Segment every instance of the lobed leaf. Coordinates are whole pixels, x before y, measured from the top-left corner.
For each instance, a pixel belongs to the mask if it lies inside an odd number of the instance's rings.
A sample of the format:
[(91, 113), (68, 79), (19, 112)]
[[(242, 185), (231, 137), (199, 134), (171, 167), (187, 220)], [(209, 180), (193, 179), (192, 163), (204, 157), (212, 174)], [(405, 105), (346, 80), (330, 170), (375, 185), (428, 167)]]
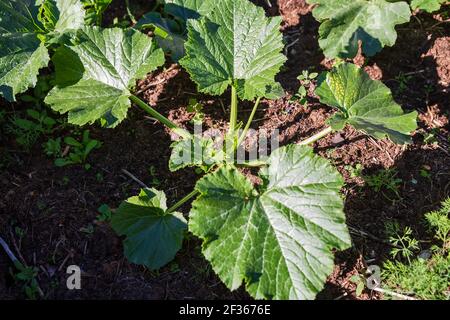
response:
[(69, 112), (69, 122), (74, 124), (81, 125), (93, 122), (101, 118), (106, 119), (108, 127), (115, 127), (124, 119), (131, 104), (129, 100), (130, 90), (135, 86), (135, 82), (164, 63), (164, 55), (161, 49), (157, 49), (152, 40), (145, 35), (135, 30), (124, 30), (116, 28), (108, 29), (103, 29), (96, 27), (86, 27), (78, 32), (76, 44), (69, 47), (64, 47), (55, 54), (54, 61), (57, 74), (57, 87), (51, 90), (45, 100), (56, 111), (63, 113)]
[(268, 160), (269, 166), (261, 171), (260, 175), (265, 183), (256, 189), (236, 168), (224, 166), (214, 173), (207, 175), (197, 182), (196, 188), (201, 194), (194, 202), (190, 215), (189, 228), (192, 233), (205, 241), (201, 250), (223, 282), (232, 290), (239, 288), (244, 281), (248, 292), (255, 298), (294, 299), (313, 299), (322, 289), (327, 277), (333, 270), (333, 248), (344, 250), (351, 245), (343, 211), (343, 201), (339, 193), (343, 183), (343, 179), (327, 160), (313, 154), (312, 149), (305, 146), (292, 145), (275, 150)]
[(78, 0), (1, 0), (0, 5), (0, 94), (10, 101), (15, 101), (15, 96), (36, 85), (39, 70), (47, 66), (50, 59), (45, 45), (65, 34), (69, 30), (76, 29), (82, 26), (84, 14), (81, 4)]
[(160, 268), (172, 260), (176, 254), (182, 247), (182, 243), (187, 226), (186, 221), (181, 213), (177, 212), (171, 213), (167, 213), (166, 198), (165, 193), (154, 189), (143, 189), (138, 196), (132, 197), (122, 203), (112, 217), (111, 224), (114, 230), (120, 235), (125, 235), (124, 248), (125, 255), (130, 262), (147, 266), (150, 270), (155, 270)]
[(36, 84), (39, 70), (47, 65), (49, 61), (49, 56), (47, 50), (34, 32), (43, 26), (37, 20), (38, 8), (32, 0), (4, 0), (0, 2), (0, 94), (9, 101), (15, 101), (16, 95), (25, 91), (30, 87)]
[(47, 32), (51, 32), (59, 35), (63, 34), (69, 30), (75, 30), (83, 27), (84, 23), (85, 11), (80, 0), (43, 0), (38, 2), (42, 2), (40, 9), (40, 20), (45, 27)]
[(240, 99), (252, 100), (256, 97), (276, 98), (282, 94), (282, 88), (274, 79), (286, 59), (281, 52), (283, 47), (282, 36), (279, 30), (281, 17), (267, 18), (263, 9), (256, 6), (247, 0), (223, 0), (218, 2), (212, 12), (198, 20), (188, 20), (188, 39), (185, 45), (186, 55), (179, 63), (186, 69), (197, 84), (199, 91), (214, 95), (220, 95), (231, 85), (236, 85)]
[(439, 10), (442, 4), (443, 4), (448, 0), (412, 0), (411, 2), (411, 6), (414, 10), (418, 9), (426, 11), (430, 13), (434, 12)]
[(394, 142), (401, 144), (410, 142), (410, 135), (417, 127), (417, 112), (404, 113), (402, 109), (393, 99), (390, 89), (384, 85), (381, 81), (372, 80), (366, 72), (357, 66), (352, 64), (341, 64), (329, 72), (321, 75), (316, 93), (320, 98), (321, 102), (329, 105), (338, 108), (341, 112), (332, 117), (330, 121), (332, 127), (336, 130), (341, 130), (346, 124), (350, 124), (358, 130), (361, 130), (376, 138), (381, 139), (387, 136)]
[(327, 58), (352, 58), (357, 54), (358, 48), (358, 41), (361, 40), (363, 52), (368, 56), (372, 56), (381, 50), (383, 46), (391, 46), (395, 44), (397, 37), (395, 26), (409, 21), (411, 14), (408, 3), (401, 1), (394, 2), (387, 0), (355, 0), (351, 1), (345, 0), (307, 0), (308, 3), (318, 5), (313, 11), (313, 15), (321, 24), (319, 31), (319, 44)]

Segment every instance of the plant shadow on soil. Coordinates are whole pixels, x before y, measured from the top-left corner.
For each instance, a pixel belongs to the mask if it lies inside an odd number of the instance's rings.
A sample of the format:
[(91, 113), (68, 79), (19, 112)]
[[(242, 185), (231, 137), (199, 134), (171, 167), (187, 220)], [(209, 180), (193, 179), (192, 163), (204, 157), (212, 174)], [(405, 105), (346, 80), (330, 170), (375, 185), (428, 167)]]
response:
[[(121, 242), (107, 223), (95, 222), (98, 207), (104, 202), (114, 208), (124, 199), (137, 193), (140, 186), (121, 171), (126, 169), (147, 184), (166, 191), (170, 203), (191, 191), (198, 177), (193, 170), (170, 173), (167, 167), (170, 139), (168, 132), (138, 110), (131, 110), (129, 118), (114, 131), (91, 127), (92, 136), (104, 142), (102, 149), (92, 153), (90, 160), (93, 167), (89, 172), (77, 166), (58, 168), (43, 153), (39, 142), (30, 153), (12, 152), (16, 162), (0, 175), (0, 233), (30, 265), (39, 266), (39, 284), (49, 299), (245, 299), (249, 296), (241, 289), (232, 293), (222, 284), (200, 252), (200, 241), (190, 236), (173, 262), (156, 273), (141, 267), (129, 264), (123, 256)], [(450, 163), (448, 153), (433, 145), (424, 145), (418, 132), (414, 137), (414, 144), (404, 149), (385, 140), (375, 142), (350, 127), (317, 143), (316, 151), (331, 160), (346, 179), (345, 196), (345, 211), (349, 225), (356, 230), (367, 232), (380, 241), (352, 232), (353, 248), (336, 254), (336, 267), (319, 299), (354, 299), (355, 285), (349, 281), (350, 277), (364, 268), (363, 259), (376, 259), (370, 264), (381, 264), (388, 255), (390, 247), (385, 242), (384, 226), (386, 221), (398, 220), (403, 226), (411, 226), (419, 237), (426, 237), (422, 214), (439, 206), (439, 202), (450, 195)], [(450, 34), (446, 26), (428, 40), (428, 32), (409, 32), (418, 26), (414, 20), (400, 29), (398, 43), (392, 48), (386, 48), (367, 63), (366, 70), (375, 78), (382, 79), (393, 91), (398, 102), (409, 110), (417, 109), (422, 113), (420, 124), (423, 130), (430, 131), (433, 121), (444, 122), (442, 135), (448, 139), (448, 97), (443, 76), (450, 74), (450, 66), (436, 61), (435, 52), (422, 58), (421, 54), (436, 50), (447, 50), (444, 43), (436, 49), (436, 41)], [(318, 23), (314, 20), (304, 0), (279, 1), (269, 9), (265, 0), (255, 1), (265, 7), (272, 16), (281, 12), (283, 16), (283, 31), (287, 44), (288, 61), (278, 79), (290, 94), (295, 93), (299, 85), (296, 76), (309, 67), (314, 71), (325, 70), (331, 66), (320, 51), (317, 40)], [(143, 98), (174, 121), (188, 127), (193, 115), (185, 111), (190, 97), (195, 97), (205, 105), (205, 126), (226, 130), (226, 109), (229, 103), (228, 95), (218, 98), (192, 94), (196, 89), (185, 72), (176, 67), (170, 71), (153, 74), (138, 84), (139, 89), (156, 80), (167, 80), (142, 92)], [(281, 144), (298, 142), (322, 127), (331, 111), (319, 103), (311, 92), (308, 106), (304, 107), (285, 98), (274, 101), (264, 101), (255, 119), (255, 128), (280, 129)], [(392, 202), (381, 192), (374, 192), (359, 179), (351, 178), (345, 166), (363, 164), (365, 174), (371, 174), (382, 168), (395, 167), (402, 182), (400, 191), (401, 200)], [(4, 254), (0, 251), (0, 299), (24, 298), (23, 290), (8, 273), (11, 265)], [(81, 265), (83, 272), (83, 290), (67, 291), (65, 267), (72, 264)], [(398, 91), (399, 83), (394, 79), (400, 74), (423, 70), (408, 82), (406, 91)], [(109, 17), (125, 14), (122, 2), (116, 1), (119, 6)], [(1, 150), (17, 150), (17, 145), (10, 139)], [(425, 84), (433, 85), (433, 92), (427, 92), (429, 100), (423, 98)], [(430, 167), (430, 175), (425, 178), (420, 173), (424, 166)], [(431, 15), (420, 15), (426, 23), (434, 24)], [(378, 298), (365, 291), (361, 299)], [(25, 231), (21, 239), (15, 230), (16, 226)], [(244, 112), (250, 112), (251, 104), (243, 103)], [(423, 110), (427, 105), (435, 105), (435, 109)], [(190, 207), (186, 204), (181, 211), (187, 213)], [(15, 109), (26, 109), (26, 105), (18, 105)]]

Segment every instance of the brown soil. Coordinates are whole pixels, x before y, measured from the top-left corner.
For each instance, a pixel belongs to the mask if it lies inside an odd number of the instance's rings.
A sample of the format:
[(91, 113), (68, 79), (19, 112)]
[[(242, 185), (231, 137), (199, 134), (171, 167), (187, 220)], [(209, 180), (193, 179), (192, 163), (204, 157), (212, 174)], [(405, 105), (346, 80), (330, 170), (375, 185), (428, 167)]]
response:
[[(129, 264), (123, 256), (121, 242), (108, 224), (95, 222), (98, 207), (104, 203), (116, 208), (122, 200), (137, 193), (140, 186), (121, 171), (126, 169), (145, 183), (166, 191), (168, 198), (173, 201), (190, 192), (198, 177), (192, 169), (171, 173), (168, 169), (170, 136), (161, 126), (138, 110), (132, 109), (127, 120), (114, 130), (90, 128), (93, 137), (104, 142), (102, 148), (93, 152), (89, 161), (93, 167), (87, 171), (77, 166), (58, 168), (43, 153), (39, 142), (29, 153), (22, 152), (12, 139), (3, 137), (1, 151), (13, 158), (13, 164), (0, 174), (0, 234), (27, 263), (39, 269), (38, 281), (47, 299), (245, 299), (249, 297), (242, 288), (232, 293), (222, 284), (200, 252), (200, 242), (191, 235), (173, 262), (158, 272), (151, 272), (142, 267)], [(407, 110), (417, 110), (420, 114), (420, 127), (414, 135), (414, 143), (406, 147), (397, 146), (387, 140), (376, 141), (350, 128), (321, 140), (316, 146), (316, 152), (331, 160), (345, 178), (345, 211), (352, 235), (354, 247), (336, 255), (336, 267), (319, 299), (376, 299), (380, 297), (367, 291), (360, 297), (355, 296), (355, 285), (350, 280), (352, 275), (362, 272), (367, 264), (381, 264), (391, 249), (386, 244), (385, 223), (392, 220), (412, 227), (417, 236), (425, 237), (422, 215), (437, 206), (450, 192), (449, 130), (450, 30), (448, 23), (438, 24), (440, 15), (419, 14), (407, 24), (400, 26), (397, 44), (368, 60), (361, 56), (355, 59), (375, 79), (380, 79), (391, 88), (397, 101)], [(332, 64), (325, 59), (318, 46), (317, 37), (318, 24), (311, 15), (311, 8), (302, 0), (282, 0), (268, 8), (266, 1), (253, 1), (267, 9), (269, 15), (282, 14), (283, 20), (282, 29), (287, 43), (285, 51), (289, 59), (278, 78), (288, 93), (287, 97), (274, 101), (263, 101), (254, 123), (254, 129), (280, 130), (281, 144), (298, 142), (321, 129), (332, 110), (318, 102), (313, 93), (314, 83), (310, 87), (307, 107), (288, 100), (301, 85), (296, 78), (304, 68), (316, 71), (326, 70)], [(141, 97), (178, 123), (190, 128), (192, 115), (185, 110), (191, 97), (205, 105), (206, 127), (224, 130), (227, 122), (228, 94), (218, 98), (195, 94), (196, 88), (184, 71), (176, 65), (167, 64), (165, 69), (154, 73), (138, 84)], [(364, 174), (371, 174), (382, 168), (396, 168), (402, 181), (398, 198), (386, 192), (373, 192), (360, 177), (352, 178), (347, 169), (358, 164), (362, 165)], [(0, 299), (24, 298), (24, 292), (8, 273), (11, 266), (6, 256), (0, 251)], [(65, 268), (71, 264), (79, 265), (83, 271), (83, 291), (67, 291)], [(122, 1), (116, 1), (104, 18), (109, 25), (113, 17), (126, 15)], [(423, 144), (423, 134), (436, 130), (437, 145)], [(152, 7), (152, 1), (135, 1), (140, 14)], [(2, 103), (7, 110), (23, 110), (27, 106)], [(400, 72), (409, 77), (404, 89), (399, 82)], [(243, 103), (242, 119), (250, 112), (251, 105)], [(22, 239), (15, 231), (16, 226), (25, 231)], [(420, 173), (426, 167), (431, 175), (423, 177)], [(90, 225), (94, 226), (91, 234), (82, 231)], [(187, 214), (190, 206), (186, 204), (181, 210)]]

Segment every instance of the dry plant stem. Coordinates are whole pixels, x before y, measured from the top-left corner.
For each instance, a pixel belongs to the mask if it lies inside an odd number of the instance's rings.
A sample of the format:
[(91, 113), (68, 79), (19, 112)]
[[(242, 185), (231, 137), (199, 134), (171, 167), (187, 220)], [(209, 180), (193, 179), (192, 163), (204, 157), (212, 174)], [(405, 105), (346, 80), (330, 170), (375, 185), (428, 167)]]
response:
[(418, 300), (418, 299), (408, 296), (391, 291), (376, 287), (376, 288), (371, 289), (373, 290), (381, 293), (390, 295), (404, 300)]
[(122, 171), (124, 174), (128, 176), (142, 187), (148, 189), (148, 187), (145, 183), (140, 180), (135, 176), (131, 173), (125, 169), (122, 169)]
[[(14, 254), (11, 250), (7, 243), (6, 243), (2, 237), (0, 237), (0, 246), (2, 246), (6, 253), (13, 263), (16, 268), (19, 269), (21, 266), (23, 269), (24, 264), (21, 263)], [(37, 289), (40, 296), (40, 297), (44, 297), (44, 294), (42, 290), (39, 285), (38, 283), (37, 285)]]
[(15, 265), (19, 262), (17, 258), (11, 250), (8, 245), (1, 236), (0, 239), (0, 244), (3, 248), (8, 256), (12, 261), (14, 264)]

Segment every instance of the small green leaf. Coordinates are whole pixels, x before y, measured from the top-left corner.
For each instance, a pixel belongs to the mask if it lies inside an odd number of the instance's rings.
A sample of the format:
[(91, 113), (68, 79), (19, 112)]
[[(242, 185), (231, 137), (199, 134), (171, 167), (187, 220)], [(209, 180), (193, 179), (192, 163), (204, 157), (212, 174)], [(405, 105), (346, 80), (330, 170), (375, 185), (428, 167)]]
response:
[(358, 48), (358, 40), (362, 41), (363, 52), (369, 56), (372, 56), (381, 50), (383, 46), (392, 46), (395, 44), (397, 37), (395, 26), (409, 21), (411, 14), (408, 4), (404, 1), (378, 0), (307, 0), (308, 3), (318, 5), (313, 11), (313, 15), (321, 24), (319, 31), (319, 44), (327, 58), (352, 58), (357, 54)]
[(426, 11), (430, 13), (434, 12), (439, 10), (442, 4), (443, 4), (448, 0), (412, 0), (411, 5), (412, 9), (418, 9)]
[(68, 165), (73, 163), (69, 160), (63, 159), (65, 158), (57, 158), (54, 162), (55, 166), (60, 167), (61, 167)]
[(172, 260), (177, 252), (181, 249), (184, 234), (187, 228), (186, 221), (181, 213), (177, 212), (171, 213), (166, 213), (167, 208), (165, 196), (163, 192), (153, 189), (143, 189), (138, 196), (132, 197), (122, 203), (112, 217), (111, 224), (114, 230), (120, 235), (125, 235), (124, 250), (126, 256), (132, 263), (146, 265), (150, 270), (155, 270), (160, 268)]
[(72, 137), (66, 137), (65, 139), (64, 137), (64, 142), (68, 145), (80, 148), (84, 146), (83, 145)]
[(93, 149), (96, 148), (99, 142), (100, 141), (94, 140), (90, 140), (92, 141), (89, 141), (85, 148), (83, 155), (85, 159)]
[(338, 66), (331, 71), (321, 75), (316, 92), (322, 103), (338, 108), (341, 112), (337, 114), (330, 119), (330, 123), (334, 130), (341, 130), (347, 124), (354, 126), (357, 130), (361, 130), (376, 138), (381, 139), (387, 136), (394, 142), (399, 144), (408, 143), (411, 139), (410, 135), (417, 127), (417, 112), (404, 113), (402, 109), (393, 99), (390, 89), (384, 85), (381, 81), (372, 80), (366, 72), (355, 65), (345, 63)]
[(310, 147), (295, 145), (291, 145), (274, 150), (268, 161), (269, 165), (261, 171), (260, 175), (264, 183), (258, 188), (254, 187), (245, 176), (233, 167), (225, 166), (198, 181), (196, 188), (201, 194), (193, 203), (190, 215), (189, 228), (193, 234), (204, 240), (202, 251), (222, 281), (232, 290), (239, 288), (244, 280), (248, 291), (254, 298), (295, 299), (313, 299), (322, 289), (327, 277), (333, 271), (333, 247), (342, 250), (350, 247), (350, 237), (346, 226), (343, 210), (343, 201), (339, 193), (343, 183), (342, 177), (328, 161), (314, 154)]
[(109, 127), (115, 127), (124, 119), (131, 104), (129, 100), (130, 90), (135, 86), (135, 82), (164, 63), (164, 55), (161, 49), (157, 49), (151, 39), (145, 35), (135, 30), (124, 30), (116, 28), (108, 29), (103, 29), (96, 27), (90, 27), (79, 31), (78, 38), (78, 44), (62, 49), (55, 56), (54, 61), (57, 73), (65, 74), (56, 78), (59, 86), (51, 90), (44, 102), (52, 106), (53, 110), (63, 113), (69, 112), (69, 123), (80, 125), (92, 123), (101, 118), (106, 118)]
[(358, 283), (357, 284), (357, 285), (355, 293), (357, 297), (361, 296), (362, 292), (364, 291), (365, 285), (363, 280), (361, 278)]
[(219, 0), (215, 8), (209, 15), (198, 20), (188, 20), (188, 40), (185, 45), (186, 55), (179, 63), (187, 70), (202, 92), (214, 95), (220, 95), (231, 85), (235, 85), (238, 90), (238, 94), (241, 99), (252, 100), (256, 97), (278, 98), (283, 92), (279, 83), (275, 82), (274, 78), (287, 58), (281, 52), (283, 48), (282, 35), (279, 29), (281, 21), (281, 17), (267, 18), (263, 9), (256, 6), (247, 0)]

